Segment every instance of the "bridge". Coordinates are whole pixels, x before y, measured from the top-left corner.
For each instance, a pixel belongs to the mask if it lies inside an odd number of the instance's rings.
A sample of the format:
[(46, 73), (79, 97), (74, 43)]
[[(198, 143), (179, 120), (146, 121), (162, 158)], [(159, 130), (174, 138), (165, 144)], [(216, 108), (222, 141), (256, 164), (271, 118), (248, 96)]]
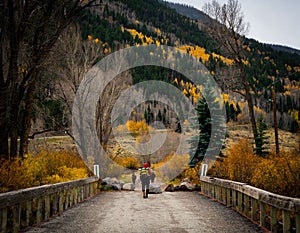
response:
[(99, 192), (99, 181), (97, 177), (92, 177), (75, 181), (37, 187), (0, 194), (0, 232), (79, 232), (97, 233), (104, 232), (199, 232), (263, 232), (267, 231), (276, 232), (300, 232), (300, 199), (286, 197), (274, 194), (237, 182), (208, 177), (201, 177), (201, 192), (166, 192), (150, 195), (149, 199), (142, 199), (140, 191)]

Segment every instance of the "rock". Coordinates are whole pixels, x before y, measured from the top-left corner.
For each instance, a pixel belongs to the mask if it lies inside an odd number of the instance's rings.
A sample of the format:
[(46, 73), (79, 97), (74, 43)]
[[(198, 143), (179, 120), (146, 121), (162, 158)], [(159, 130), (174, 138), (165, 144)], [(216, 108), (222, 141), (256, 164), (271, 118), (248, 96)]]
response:
[(195, 188), (195, 186), (189, 182), (182, 182), (180, 185), (178, 190), (181, 191), (193, 191)]
[(114, 184), (120, 184), (120, 182), (117, 178), (113, 177), (115, 178), (111, 178), (111, 183)]
[(172, 184), (168, 184), (168, 185), (165, 189), (166, 192), (174, 192), (174, 185)]
[(122, 185), (118, 184), (115, 183), (111, 185), (113, 190), (121, 190), (121, 186)]
[(136, 186), (132, 183), (126, 183), (124, 184), (122, 189), (125, 190), (134, 191), (135, 187)]
[(107, 177), (103, 179), (101, 185), (110, 185), (111, 183), (111, 178), (109, 177)]
[(149, 193), (151, 194), (155, 194), (162, 193), (162, 191), (160, 185), (153, 183), (151, 183), (149, 187)]
[(109, 190), (120, 190), (122, 189), (122, 185), (123, 185), (117, 178), (113, 178), (107, 177), (103, 179), (101, 184), (103, 187), (103, 189), (104, 191)]

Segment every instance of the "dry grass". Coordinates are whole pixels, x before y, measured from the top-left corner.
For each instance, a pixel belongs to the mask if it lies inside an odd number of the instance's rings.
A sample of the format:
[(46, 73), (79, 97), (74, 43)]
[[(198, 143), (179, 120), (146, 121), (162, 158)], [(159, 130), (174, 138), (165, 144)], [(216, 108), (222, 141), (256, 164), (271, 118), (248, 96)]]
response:
[[(234, 123), (229, 123), (228, 125), (227, 132), (229, 137), (226, 140), (226, 147), (229, 147), (233, 143), (237, 142), (242, 139), (249, 139), (253, 140), (253, 136), (252, 132), (251, 127), (250, 125), (242, 125)], [(278, 129), (278, 133), (279, 143), (280, 149), (287, 150), (296, 149), (294, 148), (300, 149), (300, 133), (292, 133), (285, 130)], [(269, 148), (274, 150), (275, 146), (275, 137), (274, 128), (270, 128), (267, 130), (267, 134), (269, 137)]]

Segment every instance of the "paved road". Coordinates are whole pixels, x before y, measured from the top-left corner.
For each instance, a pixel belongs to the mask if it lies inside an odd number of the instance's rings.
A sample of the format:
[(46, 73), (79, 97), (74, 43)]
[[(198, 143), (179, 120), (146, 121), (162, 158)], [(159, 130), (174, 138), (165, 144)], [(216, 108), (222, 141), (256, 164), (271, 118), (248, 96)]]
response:
[(124, 191), (120, 192), (103, 192), (95, 197), (76, 206), (66, 211), (61, 215), (35, 227), (26, 232), (65, 233), (69, 232), (76, 233), (100, 233), (104, 232), (121, 233), (139, 233), (143, 232), (148, 233), (164, 233), (168, 232), (173, 233), (214, 233), (218, 232), (225, 233), (232, 233), (261, 232), (258, 227), (229, 208), (215, 202), (195, 192), (165, 192), (162, 194), (153, 194), (147, 199), (142, 198), (140, 191)]

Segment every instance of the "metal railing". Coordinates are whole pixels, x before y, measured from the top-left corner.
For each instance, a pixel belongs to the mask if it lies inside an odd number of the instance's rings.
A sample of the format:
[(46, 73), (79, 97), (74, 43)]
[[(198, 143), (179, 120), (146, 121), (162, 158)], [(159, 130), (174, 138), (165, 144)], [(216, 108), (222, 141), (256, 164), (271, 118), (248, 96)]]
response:
[(42, 186), (19, 190), (0, 194), (0, 233), (12, 232), (16, 232), (27, 227), (45, 220), (50, 217), (58, 214), (98, 192), (98, 177), (91, 177), (85, 179)]
[(201, 191), (206, 195), (213, 198), (227, 206), (231, 207), (253, 221), (257, 222), (263, 228), (273, 232), (293, 232), (300, 233), (300, 199), (283, 196), (279, 195), (256, 188), (243, 183), (204, 176), (201, 179)]

